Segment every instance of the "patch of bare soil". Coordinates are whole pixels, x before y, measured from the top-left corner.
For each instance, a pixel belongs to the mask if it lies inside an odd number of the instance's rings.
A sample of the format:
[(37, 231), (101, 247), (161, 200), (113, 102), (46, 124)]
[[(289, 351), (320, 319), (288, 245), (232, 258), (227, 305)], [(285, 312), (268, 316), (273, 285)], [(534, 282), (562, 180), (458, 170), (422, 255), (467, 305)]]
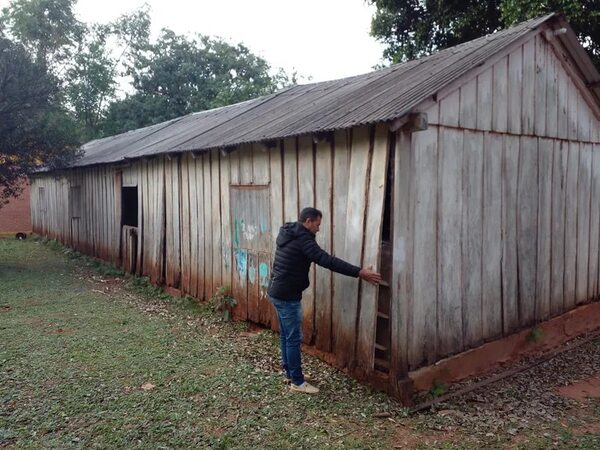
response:
[(580, 402), (584, 402), (589, 398), (600, 398), (600, 374), (593, 377), (581, 380), (558, 389), (560, 395), (573, 399)]

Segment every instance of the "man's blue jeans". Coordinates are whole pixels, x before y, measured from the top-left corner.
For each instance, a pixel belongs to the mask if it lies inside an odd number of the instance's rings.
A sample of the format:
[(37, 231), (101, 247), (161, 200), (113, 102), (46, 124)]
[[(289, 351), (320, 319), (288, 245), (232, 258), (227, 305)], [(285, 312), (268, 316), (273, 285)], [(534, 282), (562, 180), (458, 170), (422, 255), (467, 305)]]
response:
[(289, 379), (296, 385), (301, 385), (304, 381), (301, 363), (302, 322), (301, 301), (287, 301), (271, 297), (270, 299), (276, 309), (279, 322), (280, 332), (280, 340), (282, 360), (282, 367)]

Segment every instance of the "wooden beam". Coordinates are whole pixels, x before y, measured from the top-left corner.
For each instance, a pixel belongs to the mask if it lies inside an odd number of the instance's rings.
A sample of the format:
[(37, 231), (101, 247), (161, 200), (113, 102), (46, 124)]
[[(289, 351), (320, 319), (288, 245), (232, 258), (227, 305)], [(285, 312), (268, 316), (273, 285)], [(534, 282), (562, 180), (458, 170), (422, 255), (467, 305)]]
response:
[(402, 128), (404, 128), (411, 132), (422, 131), (428, 129), (428, 122), (427, 113), (418, 112), (416, 113), (411, 113), (401, 117), (401, 118), (395, 120), (390, 126), (390, 131), (395, 132)]

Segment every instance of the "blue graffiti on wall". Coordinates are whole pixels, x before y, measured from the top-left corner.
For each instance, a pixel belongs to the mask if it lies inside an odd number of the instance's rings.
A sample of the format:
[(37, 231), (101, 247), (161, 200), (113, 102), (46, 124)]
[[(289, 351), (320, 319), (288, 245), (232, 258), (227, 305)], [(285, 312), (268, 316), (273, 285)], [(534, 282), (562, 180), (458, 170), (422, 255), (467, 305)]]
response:
[(248, 254), (246, 250), (238, 249), (235, 253), (237, 271), (239, 274), (240, 278), (245, 279), (247, 274), (247, 258)]
[(263, 287), (268, 287), (269, 282), (268, 275), (269, 269), (267, 264), (262, 262), (259, 266), (260, 286)]

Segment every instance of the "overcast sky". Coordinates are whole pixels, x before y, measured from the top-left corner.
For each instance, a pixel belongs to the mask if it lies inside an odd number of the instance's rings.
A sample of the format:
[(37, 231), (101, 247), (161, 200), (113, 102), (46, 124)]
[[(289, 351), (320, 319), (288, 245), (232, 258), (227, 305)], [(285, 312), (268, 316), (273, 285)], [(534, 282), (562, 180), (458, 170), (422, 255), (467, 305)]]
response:
[[(85, 22), (109, 22), (124, 13), (131, 12), (145, 3), (150, 4), (154, 37), (163, 26), (181, 34), (196, 33), (221, 37), (232, 43), (243, 42), (254, 53), (264, 58), (274, 67), (282, 67), (289, 73), (296, 69), (299, 74), (317, 81), (335, 79), (367, 72), (375, 65), (381, 62), (382, 46), (368, 35), (373, 9), (362, 0), (195, 0), (86, 0), (79, 0), (76, 7), (76, 13), (79, 19)], [(9, 5), (9, 0), (0, 0), (0, 7)]]

